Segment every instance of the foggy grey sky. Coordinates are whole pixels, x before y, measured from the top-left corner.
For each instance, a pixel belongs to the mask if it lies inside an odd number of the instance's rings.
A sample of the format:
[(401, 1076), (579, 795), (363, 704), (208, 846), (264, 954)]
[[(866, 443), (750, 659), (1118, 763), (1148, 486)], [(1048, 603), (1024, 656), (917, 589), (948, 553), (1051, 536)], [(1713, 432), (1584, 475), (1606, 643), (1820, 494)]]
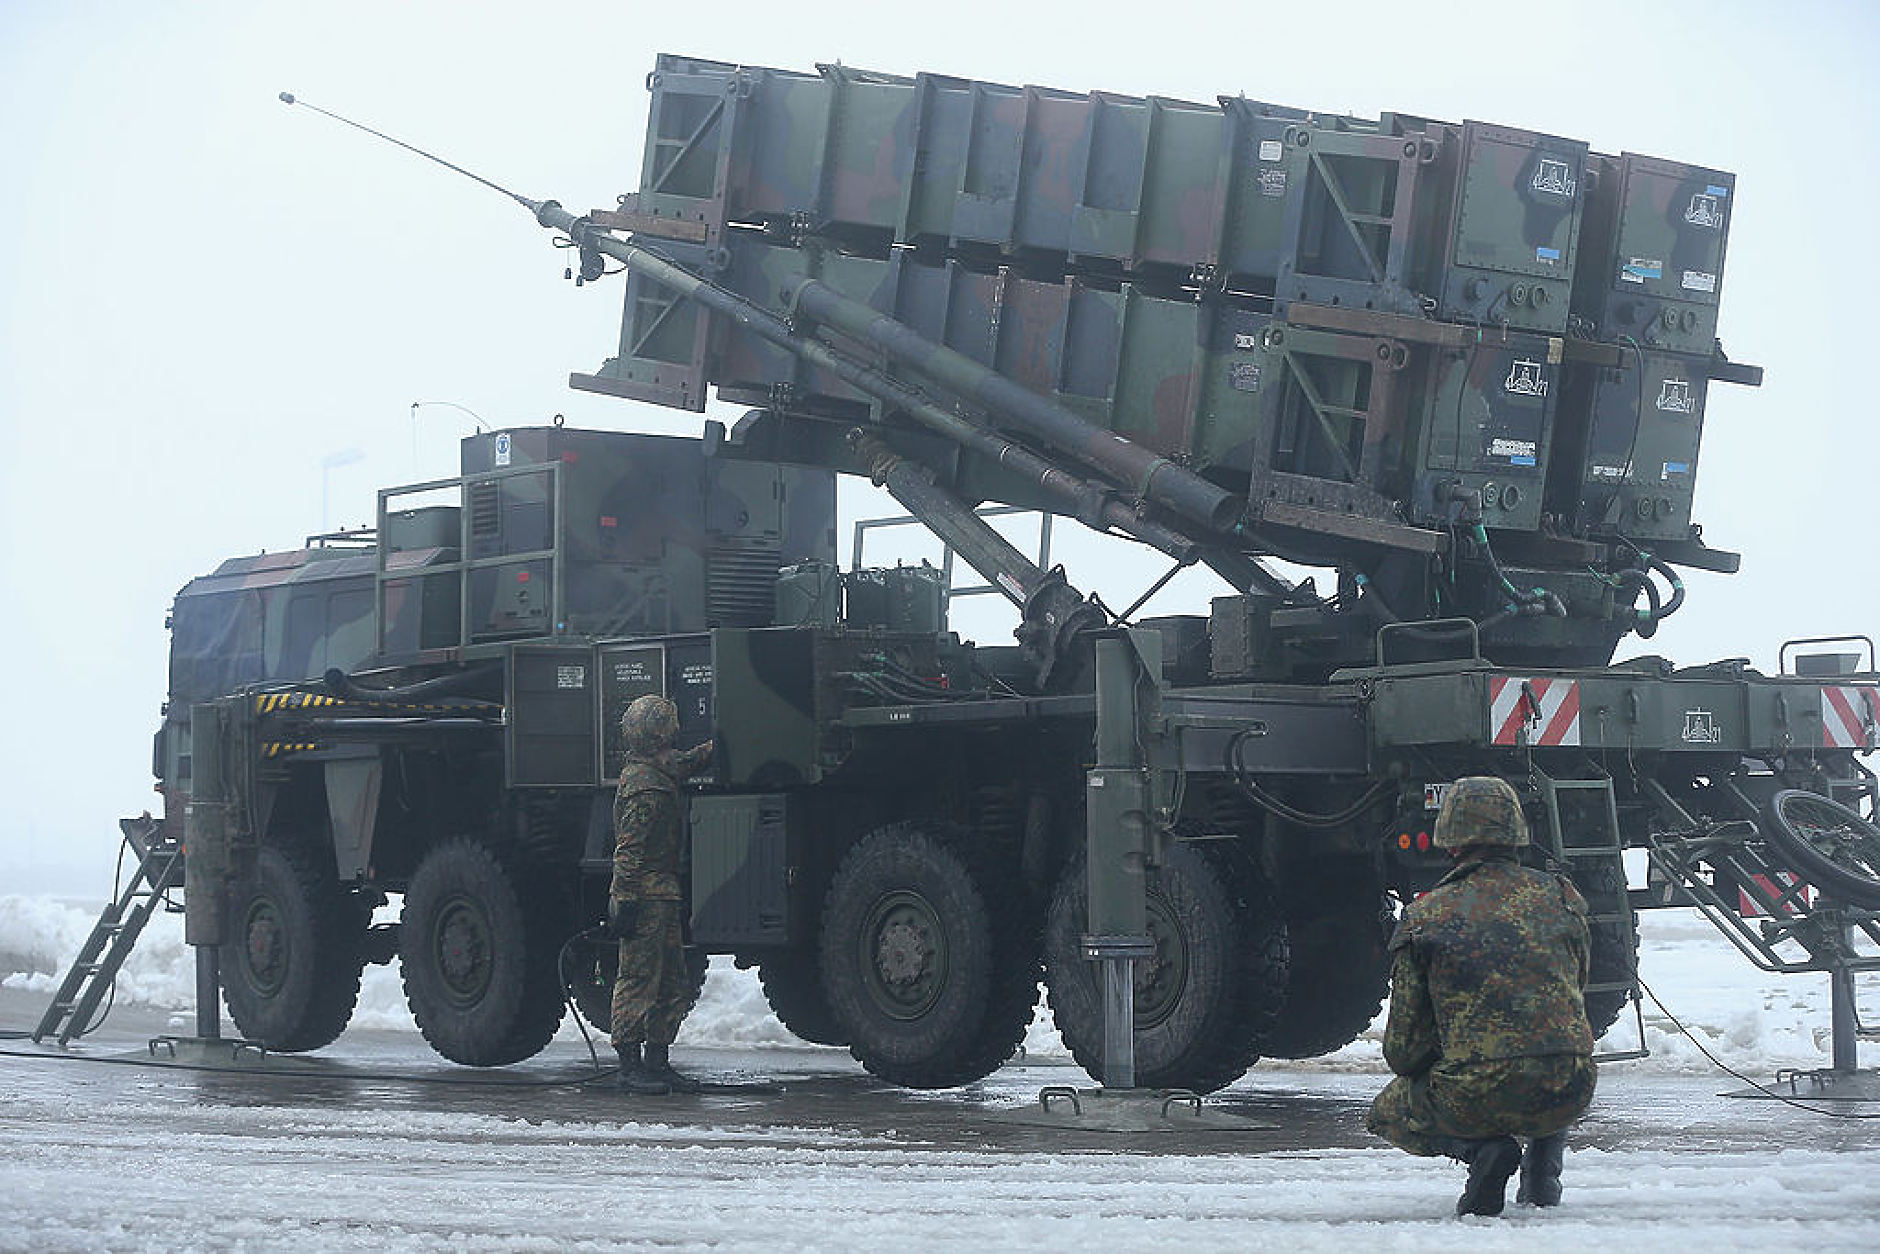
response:
[[(568, 391), (567, 374), (596, 368), (617, 336), (620, 281), (578, 291), (561, 279), (565, 258), (514, 204), (273, 98), (283, 89), (436, 150), (526, 194), (592, 208), (637, 185), (647, 68), (661, 50), (807, 70), (816, 62), (1204, 100), (1235, 92), (1306, 108), (1491, 120), (1737, 172), (1720, 333), (1731, 356), (1768, 367), (1764, 389), (1714, 388), (1698, 477), (1697, 515), (1710, 542), (1745, 554), (1740, 576), (1689, 575), (1690, 601), (1648, 647), (1687, 663), (1743, 654), (1769, 669), (1784, 638), (1880, 628), (1880, 597), (1866, 563), (1876, 490), (1868, 236), (1880, 197), (1873, 148), (1880, 121), (1880, 11), (1865, 3), (1634, 3), (1044, 4), (699, 6), (332, 3), (168, 4), (0, 0), (0, 513), (7, 691), (0, 760), (9, 807), (0, 820), (0, 891), (106, 892), (118, 818), (152, 805), (149, 745), (164, 695), (165, 615), (176, 588), (230, 554), (293, 547), (322, 526), (369, 522), (376, 487), (451, 473), (469, 418), (443, 405), (409, 416), (412, 400), (455, 401), (501, 427), (565, 416), (573, 426), (694, 432), (691, 416)], [(1105, 579), (1064, 550), (1073, 580), (1123, 605), (1157, 572), (1151, 564)], [(1166, 593), (1156, 608), (1201, 610), (1216, 588), (1195, 580)]]

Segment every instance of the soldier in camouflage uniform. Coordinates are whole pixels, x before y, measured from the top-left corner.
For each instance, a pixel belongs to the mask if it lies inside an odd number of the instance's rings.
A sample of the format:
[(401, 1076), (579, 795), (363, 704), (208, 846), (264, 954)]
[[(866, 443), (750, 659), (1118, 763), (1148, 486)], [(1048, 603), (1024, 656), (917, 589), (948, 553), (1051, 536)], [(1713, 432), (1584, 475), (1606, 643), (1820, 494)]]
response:
[[(1491, 777), (1470, 777), (1450, 787), (1437, 820), (1433, 841), (1458, 863), (1433, 891), (1407, 907), (1390, 945), (1394, 958), (1384, 1055), (1396, 1078), (1375, 1099), (1366, 1126), (1412, 1155), (1454, 1157), (1469, 1165), (1468, 1181), (1457, 1214), (1499, 1215), (1508, 1176), (1521, 1169), (1520, 1201), (1546, 1206), (1558, 1204), (1567, 1127), (1586, 1110), (1594, 1091), (1593, 1036), (1583, 1007), (1590, 948), (1586, 903), (1566, 877), (1522, 866), (1516, 851), (1530, 842), (1517, 795), (1507, 783)], [(1514, 1136), (1531, 1137), (1525, 1155)]]
[(613, 812), (616, 843), (609, 907), (609, 926), (620, 942), (618, 974), (612, 1001), (612, 1042), (620, 1059), (619, 1086), (631, 1092), (652, 1094), (696, 1090), (699, 1085), (671, 1069), (668, 1050), (692, 998), (683, 959), (681, 923), (684, 846), (677, 783), (704, 768), (712, 758), (711, 740), (682, 753), (672, 750), (678, 727), (676, 706), (663, 695), (645, 695), (631, 703), (620, 719), (625, 756)]

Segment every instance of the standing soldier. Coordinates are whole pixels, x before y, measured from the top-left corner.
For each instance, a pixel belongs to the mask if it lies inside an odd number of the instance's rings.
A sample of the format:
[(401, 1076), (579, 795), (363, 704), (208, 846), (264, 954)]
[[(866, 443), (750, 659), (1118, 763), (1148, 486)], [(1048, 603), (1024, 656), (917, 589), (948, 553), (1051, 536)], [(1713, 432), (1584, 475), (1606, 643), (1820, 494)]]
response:
[[(1390, 945), (1394, 959), (1384, 1055), (1396, 1077), (1373, 1102), (1367, 1123), (1371, 1131), (1416, 1156), (1448, 1155), (1469, 1165), (1467, 1185), (1457, 1204), (1457, 1214), (1498, 1215), (1503, 1209), (1505, 1184), (1518, 1165), (1522, 1178), (1516, 1200), (1544, 1207), (1558, 1204), (1567, 1127), (1587, 1109), (1594, 1091), (1593, 1037), (1582, 1000), (1590, 963), (1586, 903), (1566, 877), (1521, 866), (1516, 851), (1530, 842), (1518, 797), (1508, 783), (1493, 777), (1469, 777), (1452, 784), (1438, 814), (1433, 841), (1458, 863), (1433, 891), (1407, 907)], [(1524, 1156), (1515, 1135), (1531, 1138)]]
[(650, 694), (634, 700), (621, 717), (621, 732), (626, 754), (613, 811), (616, 841), (609, 907), (609, 927), (620, 942), (618, 973), (612, 1001), (612, 1041), (620, 1060), (618, 1087), (637, 1094), (698, 1091), (698, 1084), (671, 1069), (668, 1050), (692, 998), (683, 958), (681, 877), (685, 855), (677, 783), (704, 768), (712, 758), (713, 742), (708, 740), (690, 750), (676, 753), (672, 746), (678, 731), (677, 707), (663, 695)]

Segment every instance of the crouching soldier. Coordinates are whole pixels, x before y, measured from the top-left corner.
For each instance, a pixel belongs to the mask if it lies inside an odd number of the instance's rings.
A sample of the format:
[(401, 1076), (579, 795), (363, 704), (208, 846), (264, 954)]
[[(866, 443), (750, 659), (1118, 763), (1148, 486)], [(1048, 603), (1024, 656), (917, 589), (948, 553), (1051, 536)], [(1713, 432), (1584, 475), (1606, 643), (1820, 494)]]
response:
[(696, 1091), (700, 1085), (672, 1070), (668, 1051), (693, 996), (683, 959), (681, 878), (685, 853), (678, 783), (710, 764), (713, 746), (710, 740), (682, 753), (672, 749), (678, 730), (677, 708), (666, 697), (646, 694), (631, 703), (620, 719), (625, 756), (613, 812), (616, 841), (609, 907), (609, 928), (620, 941), (618, 975), (613, 994), (611, 1039), (620, 1060), (618, 1087), (641, 1095)]
[[(1518, 1167), (1522, 1177), (1517, 1200), (1545, 1207), (1559, 1203), (1567, 1127), (1587, 1109), (1597, 1078), (1583, 993), (1590, 967), (1586, 903), (1566, 877), (1522, 866), (1516, 852), (1530, 841), (1516, 793), (1501, 779), (1471, 776), (1450, 786), (1436, 821), (1433, 844), (1448, 851), (1457, 864), (1435, 889), (1406, 908), (1390, 946), (1394, 956), (1384, 1055), (1396, 1077), (1375, 1099), (1366, 1124), (1371, 1131), (1416, 1156), (1448, 1155), (1469, 1165), (1467, 1182), (1456, 1213), (1494, 1216), (1503, 1210), (1506, 1182)], [(1529, 1138), (1525, 1155), (1516, 1136)]]

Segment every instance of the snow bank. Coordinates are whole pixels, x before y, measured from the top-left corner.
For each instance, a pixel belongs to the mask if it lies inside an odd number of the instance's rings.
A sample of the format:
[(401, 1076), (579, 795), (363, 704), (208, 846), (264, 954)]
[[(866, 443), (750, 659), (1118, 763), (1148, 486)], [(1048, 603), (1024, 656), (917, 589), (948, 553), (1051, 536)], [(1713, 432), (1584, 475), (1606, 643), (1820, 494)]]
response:
[[(1731, 1066), (1752, 1075), (1827, 1065), (1830, 1029), (1828, 980), (1824, 975), (1777, 976), (1756, 970), (1694, 911), (1652, 911), (1641, 918), (1641, 968), (1645, 981), (1705, 1047)], [(49, 994), (95, 922), (96, 906), (48, 897), (0, 895), (0, 985)], [(754, 971), (739, 971), (721, 957), (711, 967), (700, 1003), (682, 1027), (681, 1044), (753, 1047), (802, 1045), (770, 1014)], [(119, 978), (118, 1001), (186, 1013), (194, 1004), (193, 954), (182, 942), (181, 916), (159, 913), (152, 921)], [(353, 1025), (365, 1029), (414, 1030), (395, 968), (369, 967)], [(1705, 1072), (1712, 1066), (1648, 998), (1643, 1023), (1651, 1058), (1634, 1065), (1673, 1072)], [(1323, 1058), (1290, 1066), (1366, 1072), (1381, 1071), (1381, 1019), (1351, 1045)], [(1023, 1044), (1031, 1057), (1060, 1057), (1066, 1054), (1042, 1002)], [(1637, 1043), (1637, 1027), (1628, 1011), (1603, 1041), (1603, 1048), (1629, 1047)], [(1880, 976), (1868, 975), (1859, 980), (1860, 1001), (1871, 1017), (1880, 1017)], [(561, 1028), (561, 1040), (581, 1039), (572, 1015)], [(1869, 1045), (1861, 1061), (1873, 1064)]]

